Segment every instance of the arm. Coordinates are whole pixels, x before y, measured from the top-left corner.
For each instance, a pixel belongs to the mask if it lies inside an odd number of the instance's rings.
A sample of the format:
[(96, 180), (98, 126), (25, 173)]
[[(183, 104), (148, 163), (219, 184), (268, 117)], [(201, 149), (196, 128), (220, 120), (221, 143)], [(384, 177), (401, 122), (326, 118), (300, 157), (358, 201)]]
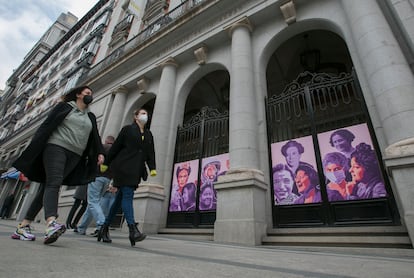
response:
[(92, 123), (92, 134), (94, 142), (96, 145), (98, 156), (98, 160), (97, 164), (100, 165), (104, 163), (105, 158), (104, 153), (105, 155), (105, 150), (102, 144), (102, 141), (98, 131), (96, 119), (96, 117), (93, 113), (89, 112), (88, 115)]
[(149, 148), (148, 152), (147, 163), (148, 167), (152, 172), (152, 170), (156, 170), (155, 151), (154, 142), (152, 134), (149, 130), (148, 132), (150, 136)]

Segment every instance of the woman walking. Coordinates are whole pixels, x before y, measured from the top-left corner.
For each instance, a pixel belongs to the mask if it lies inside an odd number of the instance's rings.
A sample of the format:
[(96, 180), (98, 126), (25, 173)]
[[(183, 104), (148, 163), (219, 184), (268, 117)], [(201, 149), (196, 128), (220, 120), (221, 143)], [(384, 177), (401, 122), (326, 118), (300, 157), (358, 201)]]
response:
[(145, 163), (150, 170), (150, 175), (155, 177), (156, 173), (155, 154), (153, 136), (149, 129), (145, 127), (148, 120), (148, 112), (144, 109), (139, 109), (134, 112), (134, 120), (132, 124), (123, 127), (111, 148), (107, 156), (105, 164), (109, 166), (113, 174), (113, 185), (118, 189), (118, 193), (107, 217), (98, 235), (98, 241), (108, 242), (112, 242), (108, 231), (109, 226), (121, 205), (129, 230), (129, 239), (132, 247), (138, 241), (145, 239), (146, 235), (140, 232), (135, 221), (133, 207), (133, 199), (134, 193), (142, 179), (146, 180), (148, 175)]
[(36, 132), (31, 142), (19, 158), (12, 165), (22, 172), (29, 180), (44, 183), (44, 189), (43, 198), (35, 198), (27, 213), (30, 217), (24, 219), (18, 226), (11, 238), (23, 240), (34, 240), (35, 236), (31, 232), (30, 224), (37, 213), (43, 204), (46, 223), (46, 230), (44, 238), (44, 244), (54, 243), (66, 230), (65, 225), (59, 224), (56, 220), (58, 216), (58, 202), (60, 187), (63, 184), (71, 186), (80, 185), (87, 185), (90, 181), (95, 180), (97, 164), (102, 164), (104, 160), (102, 144), (98, 132), (95, 114), (89, 112), (88, 106), (92, 101), (92, 90), (87, 86), (82, 86), (73, 89), (62, 97), (63, 101), (58, 103), (52, 110)]

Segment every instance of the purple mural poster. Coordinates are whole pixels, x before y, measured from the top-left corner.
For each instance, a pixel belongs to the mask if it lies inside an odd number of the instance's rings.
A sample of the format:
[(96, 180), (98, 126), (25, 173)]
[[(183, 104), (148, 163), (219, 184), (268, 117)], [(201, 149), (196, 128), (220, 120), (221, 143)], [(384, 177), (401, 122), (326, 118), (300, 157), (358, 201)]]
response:
[(199, 205), (199, 211), (211, 210), (215, 210), (217, 202), (216, 191), (214, 188), (214, 184), (217, 180), (220, 175), (224, 175), (229, 169), (229, 153), (223, 154), (211, 157), (205, 158), (202, 161), (201, 181)]
[(194, 211), (196, 204), (197, 185), (198, 165), (199, 159), (189, 161), (177, 163), (174, 166), (173, 180), (171, 190), (171, 194), (169, 210), (170, 212), (185, 211)]
[(321, 154), (323, 169), (326, 180), (325, 183), (329, 202), (349, 200), (368, 199), (386, 197), (387, 195), (376, 152), (373, 148), (372, 141), (369, 132), (368, 127), (365, 123), (334, 130), (318, 134), (318, 140)]
[(312, 138), (311, 136), (307, 136), (271, 144), (272, 166), (272, 175), (274, 198), (274, 205), (280, 205), (315, 203), (321, 202), (320, 184), (317, 171), (315, 153)]

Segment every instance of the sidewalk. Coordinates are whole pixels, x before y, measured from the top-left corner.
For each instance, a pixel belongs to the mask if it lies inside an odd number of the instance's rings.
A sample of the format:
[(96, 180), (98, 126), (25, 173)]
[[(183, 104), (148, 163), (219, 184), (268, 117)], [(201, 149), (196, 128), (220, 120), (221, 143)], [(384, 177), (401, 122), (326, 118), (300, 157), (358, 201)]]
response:
[[(113, 244), (98, 243), (94, 237), (78, 235), (68, 230), (58, 241), (50, 245), (43, 245), (43, 225), (35, 224), (36, 241), (28, 242), (10, 239), (10, 235), (14, 231), (16, 222), (9, 220), (0, 220), (0, 278), (38, 277), (69, 278), (85, 277), (89, 278), (170, 277), (188, 278), (207, 277), (211, 278), (220, 277), (326, 277), (413, 277), (414, 269), (414, 249), (339, 248), (289, 247), (267, 246), (250, 247), (222, 244), (212, 242), (177, 239), (159, 235), (151, 235), (134, 247), (130, 246), (127, 233), (117, 230), (111, 231)], [(93, 232), (92, 228), (87, 232)]]

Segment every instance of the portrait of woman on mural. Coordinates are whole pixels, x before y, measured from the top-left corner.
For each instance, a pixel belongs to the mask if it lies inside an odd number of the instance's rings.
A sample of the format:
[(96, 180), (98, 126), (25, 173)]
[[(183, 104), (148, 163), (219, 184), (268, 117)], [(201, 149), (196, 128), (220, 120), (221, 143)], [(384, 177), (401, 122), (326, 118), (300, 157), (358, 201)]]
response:
[(311, 136), (302, 137), (274, 143), (271, 145), (272, 163), (272, 174), (274, 198), (275, 205), (303, 204), (305, 203), (320, 202), (320, 198), (319, 181), (316, 169), (316, 159), (314, 150), (313, 141)]
[(361, 143), (356, 146), (356, 150), (352, 153), (351, 158), (351, 166), (349, 171), (352, 177), (352, 181), (350, 184), (354, 185), (354, 188), (352, 190), (352, 195), (350, 199), (366, 199), (386, 197), (387, 194), (376, 154), (369, 144)]
[(193, 183), (187, 183), (184, 187), (182, 191), (182, 211), (194, 211), (196, 206), (196, 185)]
[(332, 152), (326, 154), (323, 159), (322, 162), (325, 178), (326, 176), (326, 188), (329, 202), (347, 200), (352, 192), (349, 192), (349, 186), (346, 185), (351, 180), (351, 176), (349, 172), (349, 161), (346, 156), (339, 152)]
[(346, 158), (350, 159), (351, 154), (352, 154), (355, 149), (352, 145), (353, 140), (354, 142), (355, 136), (352, 132), (347, 129), (339, 129), (332, 132), (332, 133), (330, 137), (330, 145), (335, 148), (338, 152), (342, 153)]
[[(201, 184), (199, 200), (199, 210), (215, 210), (216, 208), (217, 193), (214, 187), (215, 182), (217, 182), (219, 176), (226, 174), (229, 169), (229, 154), (227, 153), (222, 154), (205, 158), (202, 159)], [(210, 197), (210, 191), (212, 191), (212, 203), (208, 205)], [(205, 198), (205, 200), (202, 199)]]
[(200, 196), (199, 209), (200, 211), (209, 210), (215, 210), (216, 208), (216, 199), (213, 187), (213, 185), (209, 183), (206, 183), (201, 187), (200, 192)]
[(171, 195), (169, 211), (184, 211), (183, 196), (183, 192), (186, 185), (189, 184), (193, 186), (196, 192), (197, 177), (198, 167), (198, 160), (194, 160), (192, 161), (183, 162), (175, 164), (174, 175), (175, 173), (174, 180), (171, 191)]
[(319, 181), (318, 175), (316, 170), (312, 166), (304, 165), (299, 165), (296, 171), (295, 182), (299, 194), (300, 194), (299, 198), (295, 200), (294, 204), (299, 204), (318, 203), (322, 201), (321, 197)]
[[(327, 191), (329, 201), (337, 201), (338, 195), (330, 190), (336, 188), (346, 200), (350, 200), (378, 198), (387, 196), (378, 161), (375, 151), (372, 147), (373, 145), (367, 124), (363, 123), (356, 125), (342, 128), (318, 134), (318, 139), (323, 160), (324, 173), (327, 180)], [(346, 183), (345, 192), (343, 186), (343, 181), (341, 186), (334, 185), (332, 181), (334, 178), (338, 181), (343, 175), (341, 171), (335, 173), (327, 174), (326, 166), (330, 163), (331, 172), (336, 165), (338, 170), (344, 164), (343, 157), (339, 158), (338, 152), (347, 158), (347, 165), (344, 166)], [(335, 155), (329, 154), (334, 152)]]
[(313, 167), (312, 166), (312, 165), (306, 162), (301, 161), (301, 157), (305, 150), (302, 144), (294, 140), (289, 140), (286, 144), (282, 146), (281, 151), (282, 154), (285, 158), (286, 163), (292, 172), (293, 173), (295, 173), (297, 169), (300, 165), (305, 165)]
[(216, 182), (221, 168), (221, 162), (219, 161), (211, 161), (204, 165), (203, 164), (203, 168), (201, 180), (202, 180), (202, 184), (209, 183), (214, 184), (212, 183)]
[(272, 168), (273, 178), (274, 200), (274, 205), (285, 205), (292, 204), (298, 199), (297, 190), (295, 183), (295, 177), (293, 173), (292, 173), (287, 165), (279, 163)]

